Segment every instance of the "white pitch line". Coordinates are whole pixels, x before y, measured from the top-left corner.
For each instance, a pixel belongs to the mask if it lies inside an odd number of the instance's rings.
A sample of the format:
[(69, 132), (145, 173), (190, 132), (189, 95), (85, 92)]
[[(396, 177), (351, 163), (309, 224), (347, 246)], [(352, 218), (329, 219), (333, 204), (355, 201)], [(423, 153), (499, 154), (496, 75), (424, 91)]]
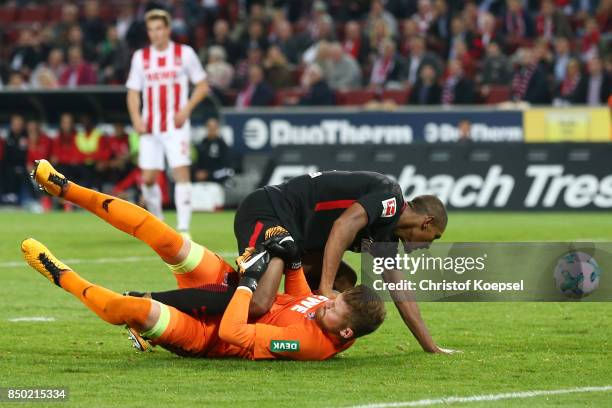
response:
[(49, 317), (35, 316), (33, 317), (21, 317), (8, 319), (8, 321), (13, 322), (51, 322), (55, 321), (55, 317)]
[[(160, 258), (156, 256), (133, 256), (129, 257), (98, 258), (85, 259), (87, 258), (62, 259), (63, 262), (69, 265), (74, 264), (99, 264), (132, 263), (156, 261), (161, 262)], [(20, 267), (26, 265), (25, 261), (6, 261), (4, 262), (0, 262), (0, 268), (9, 268)], [(232, 252), (215, 252), (222, 257), (226, 257), (237, 256), (237, 254)]]
[(454, 397), (456, 396), (401, 402), (377, 403), (353, 406), (350, 408), (387, 408), (410, 407), (418, 407), (438, 405), (443, 404), (464, 403), (490, 401), (496, 401), (510, 399), (521, 399), (542, 396), (559, 395), (575, 393), (612, 392), (612, 386), (593, 386), (591, 387), (585, 387), (551, 390), (541, 390), (495, 394), (483, 395), (477, 395), (465, 397)]

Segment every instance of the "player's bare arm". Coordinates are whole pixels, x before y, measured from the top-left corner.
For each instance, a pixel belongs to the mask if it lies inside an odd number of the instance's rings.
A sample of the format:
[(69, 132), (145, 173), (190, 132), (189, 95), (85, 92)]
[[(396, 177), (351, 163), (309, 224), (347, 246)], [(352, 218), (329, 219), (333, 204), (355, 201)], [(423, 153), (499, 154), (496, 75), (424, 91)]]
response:
[(193, 110), (207, 95), (209, 91), (209, 87), (206, 80), (202, 80), (195, 85), (194, 89), (190, 98), (187, 103), (174, 117), (175, 127), (180, 128), (190, 116)]
[(140, 112), (141, 106), (140, 91), (131, 89), (128, 89), (127, 96), (127, 105), (132, 125), (136, 132), (140, 134), (146, 133), (146, 127), (143, 120)]
[(334, 297), (332, 290), (337, 271), (343, 255), (355, 238), (358, 232), (366, 226), (368, 222), (368, 217), (364, 208), (360, 204), (356, 203), (348, 208), (334, 223), (332, 228), (324, 250), (322, 271), (319, 292), (323, 295), (329, 297)]

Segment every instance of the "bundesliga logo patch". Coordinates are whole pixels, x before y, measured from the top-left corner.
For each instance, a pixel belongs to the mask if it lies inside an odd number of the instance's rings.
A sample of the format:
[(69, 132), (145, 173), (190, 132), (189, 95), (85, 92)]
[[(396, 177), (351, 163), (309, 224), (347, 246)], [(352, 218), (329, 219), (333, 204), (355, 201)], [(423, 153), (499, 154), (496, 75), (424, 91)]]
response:
[(392, 198), (387, 200), (383, 200), (382, 203), (383, 208), (381, 216), (384, 217), (391, 217), (395, 215), (397, 206), (396, 205), (396, 198)]

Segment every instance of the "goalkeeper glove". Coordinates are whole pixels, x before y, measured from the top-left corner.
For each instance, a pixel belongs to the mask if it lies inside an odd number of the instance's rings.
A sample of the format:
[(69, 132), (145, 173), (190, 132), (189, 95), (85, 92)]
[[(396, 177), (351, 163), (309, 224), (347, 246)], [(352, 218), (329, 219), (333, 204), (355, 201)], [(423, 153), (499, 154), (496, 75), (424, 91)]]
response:
[(236, 259), (236, 262), (239, 268), (240, 277), (239, 286), (244, 286), (249, 288), (253, 292), (256, 290), (259, 279), (262, 277), (266, 270), (271, 257), (267, 251), (256, 251), (255, 248), (248, 247), (241, 256)]
[(301, 268), (301, 259), (299, 250), (293, 238), (288, 231), (281, 227), (275, 227), (267, 230), (265, 234), (266, 239), (262, 244), (265, 249), (271, 254), (269, 256), (281, 258), (288, 269), (296, 270)]

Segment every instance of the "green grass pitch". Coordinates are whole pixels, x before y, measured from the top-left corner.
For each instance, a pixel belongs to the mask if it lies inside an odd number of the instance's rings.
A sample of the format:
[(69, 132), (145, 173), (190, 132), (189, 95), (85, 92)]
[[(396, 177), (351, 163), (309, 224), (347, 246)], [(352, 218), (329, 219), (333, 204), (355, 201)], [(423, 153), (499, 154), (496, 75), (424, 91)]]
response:
[[(435, 339), (443, 346), (461, 349), (464, 353), (453, 357), (423, 354), (390, 303), (388, 321), (374, 334), (357, 342), (356, 346), (327, 362), (310, 362), (219, 360), (181, 358), (158, 348), (154, 353), (138, 354), (131, 348), (123, 328), (106, 325), (70, 295), (58, 289), (21, 262), (20, 240), (31, 236), (43, 242), (61, 259), (79, 259), (72, 266), (86, 278), (117, 291), (132, 289), (160, 290), (175, 287), (171, 274), (148, 247), (84, 212), (37, 215), (2, 211), (0, 221), (0, 387), (69, 387), (70, 398), (65, 406), (179, 407), (186, 406), (255, 406), (320, 407), (408, 401), (430, 398), (612, 385), (612, 360), (610, 351), (612, 332), (611, 306), (605, 303), (440, 303), (421, 304), (422, 312)], [(452, 213), (444, 241), (612, 240), (612, 213)], [(230, 258), (235, 249), (232, 230), (233, 213), (195, 214), (193, 225), (193, 239)], [(612, 392), (594, 392), (470, 404), (474, 406), (612, 406)], [(13, 322), (9, 319), (34, 316), (53, 317), (51, 322)], [(143, 257), (139, 262), (123, 262), (128, 257)], [(357, 266), (358, 256), (348, 256), (349, 261)], [(174, 224), (173, 214), (168, 214), (170, 224)]]

